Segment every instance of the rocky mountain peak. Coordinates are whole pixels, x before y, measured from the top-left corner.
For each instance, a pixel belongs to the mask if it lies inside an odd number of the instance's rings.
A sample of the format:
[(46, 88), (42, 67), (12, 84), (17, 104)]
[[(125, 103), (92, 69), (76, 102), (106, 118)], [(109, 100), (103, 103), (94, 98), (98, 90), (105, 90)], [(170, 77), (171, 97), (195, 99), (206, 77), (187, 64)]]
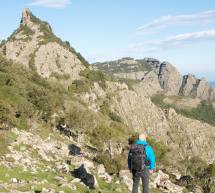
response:
[(21, 25), (23, 25), (24, 26), (29, 24), (30, 21), (31, 23), (31, 18), (30, 14), (31, 16), (31, 11), (27, 8), (23, 10), (22, 14)]
[(36, 31), (35, 28), (38, 28), (39, 30), (40, 31), (47, 30), (51, 32), (52, 32), (51, 26), (48, 23), (41, 20), (34, 15), (33, 14), (30, 10), (30, 9), (27, 8), (23, 10), (22, 15), (21, 21), (20, 24), (20, 28), (24, 27), (28, 27), (30, 29), (34, 31)]
[(78, 53), (70, 46), (69, 42), (64, 42), (54, 34), (51, 27), (47, 22), (43, 21), (35, 16), (33, 14), (29, 9), (24, 9), (19, 27), (4, 43), (0, 45), (0, 53), (6, 57), (7, 59), (11, 59), (18, 63), (22, 64), (24, 66), (33, 70), (37, 71), (37, 73), (46, 78), (50, 78), (50, 77), (60, 79), (64, 81), (71, 81), (80, 78), (79, 74), (81, 70), (85, 69), (87, 63), (83, 57)]

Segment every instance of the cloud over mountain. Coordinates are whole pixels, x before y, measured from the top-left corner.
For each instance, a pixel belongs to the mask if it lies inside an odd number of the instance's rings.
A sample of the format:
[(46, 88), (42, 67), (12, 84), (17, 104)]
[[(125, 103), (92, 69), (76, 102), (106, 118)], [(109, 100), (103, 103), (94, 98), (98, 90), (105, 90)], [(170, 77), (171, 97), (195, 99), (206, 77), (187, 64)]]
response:
[(64, 8), (70, 4), (71, 2), (71, 0), (32, 0), (30, 4), (29, 2), (29, 5), (36, 6), (46, 7), (53, 8)]

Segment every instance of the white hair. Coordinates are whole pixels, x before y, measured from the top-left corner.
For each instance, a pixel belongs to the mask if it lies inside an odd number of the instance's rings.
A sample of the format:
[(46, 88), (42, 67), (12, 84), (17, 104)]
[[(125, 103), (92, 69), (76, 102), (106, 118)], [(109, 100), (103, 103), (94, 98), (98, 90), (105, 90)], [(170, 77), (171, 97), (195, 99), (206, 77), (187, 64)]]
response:
[(139, 139), (142, 140), (146, 140), (147, 136), (147, 133), (146, 132), (143, 132), (139, 133)]

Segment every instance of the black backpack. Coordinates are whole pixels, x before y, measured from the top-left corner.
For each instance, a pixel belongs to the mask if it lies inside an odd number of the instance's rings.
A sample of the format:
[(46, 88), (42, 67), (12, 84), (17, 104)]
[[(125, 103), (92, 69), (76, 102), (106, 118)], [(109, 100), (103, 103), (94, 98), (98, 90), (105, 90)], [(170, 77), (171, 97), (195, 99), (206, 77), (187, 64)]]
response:
[(145, 149), (147, 145), (143, 145), (136, 144), (132, 145), (132, 146), (130, 150), (129, 157), (130, 155), (131, 166), (131, 170), (140, 171), (141, 171), (148, 165), (147, 156), (146, 158), (146, 153)]

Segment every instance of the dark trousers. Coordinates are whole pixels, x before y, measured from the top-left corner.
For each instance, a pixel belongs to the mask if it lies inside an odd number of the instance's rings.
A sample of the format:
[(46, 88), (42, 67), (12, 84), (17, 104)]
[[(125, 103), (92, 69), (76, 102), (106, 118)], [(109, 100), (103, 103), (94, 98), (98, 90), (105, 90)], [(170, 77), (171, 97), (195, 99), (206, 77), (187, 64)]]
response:
[(133, 189), (132, 193), (138, 193), (138, 188), (140, 179), (142, 180), (143, 192), (144, 193), (149, 193), (149, 169), (146, 168), (142, 171), (132, 171), (133, 177)]

